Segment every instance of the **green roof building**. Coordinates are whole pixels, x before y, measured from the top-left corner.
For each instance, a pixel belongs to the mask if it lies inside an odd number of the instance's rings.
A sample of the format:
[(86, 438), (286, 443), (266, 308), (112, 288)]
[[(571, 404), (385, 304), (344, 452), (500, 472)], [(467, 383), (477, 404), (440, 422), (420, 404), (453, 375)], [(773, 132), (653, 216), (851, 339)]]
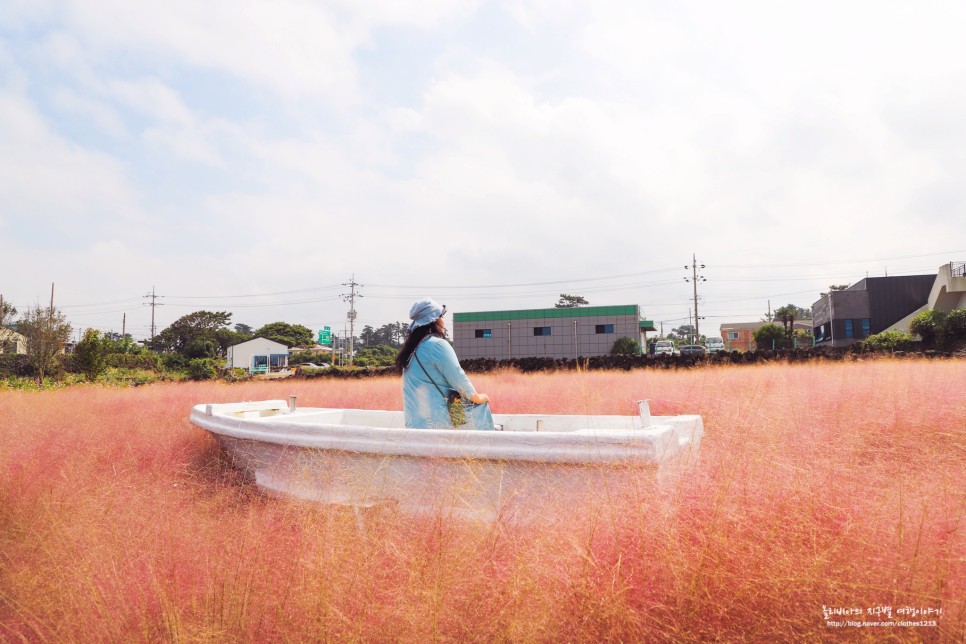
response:
[(609, 354), (615, 342), (620, 338), (628, 337), (646, 347), (646, 332), (655, 330), (653, 322), (643, 319), (638, 305), (621, 305), (617, 306), (602, 306), (453, 313), (453, 334), (455, 351), (460, 359), (485, 358), (499, 360), (530, 357), (564, 358), (589, 357)]

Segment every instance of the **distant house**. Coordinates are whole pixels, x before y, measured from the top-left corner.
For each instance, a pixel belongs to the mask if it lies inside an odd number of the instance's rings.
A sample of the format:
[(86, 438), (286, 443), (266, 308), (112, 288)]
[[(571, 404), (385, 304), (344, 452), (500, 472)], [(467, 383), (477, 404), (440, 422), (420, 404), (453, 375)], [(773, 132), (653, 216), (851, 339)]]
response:
[[(843, 290), (831, 291), (812, 305), (812, 321), (816, 346), (843, 347), (862, 340), (870, 335), (879, 333), (924, 309), (927, 305), (937, 276), (933, 274), (919, 275), (865, 278)], [(908, 331), (908, 322), (904, 330)]]
[(11, 329), (0, 327), (0, 354), (26, 354), (26, 339), (22, 335)]
[(284, 368), (288, 366), (289, 348), (284, 344), (259, 337), (227, 348), (227, 364), (229, 368), (243, 368), (252, 373), (263, 373)]
[[(746, 322), (726, 323), (720, 324), (720, 335), (724, 342), (726, 350), (730, 351), (735, 350), (745, 352), (757, 349), (753, 336), (754, 332), (769, 322), (764, 321)], [(795, 320), (793, 326), (794, 330), (811, 332), (812, 327), (811, 320)], [(781, 321), (777, 321), (773, 324), (782, 325)]]

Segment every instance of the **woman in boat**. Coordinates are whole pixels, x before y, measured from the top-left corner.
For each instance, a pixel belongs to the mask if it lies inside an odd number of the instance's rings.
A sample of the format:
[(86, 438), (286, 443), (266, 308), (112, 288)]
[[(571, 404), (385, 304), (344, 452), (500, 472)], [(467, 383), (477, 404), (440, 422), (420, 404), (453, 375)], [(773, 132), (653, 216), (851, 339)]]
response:
[[(494, 430), (488, 394), (477, 392), (461, 367), (454, 350), (447, 340), (444, 316), (447, 309), (428, 297), (413, 303), (409, 313), (410, 323), (406, 340), (396, 359), (396, 365), (403, 375), (404, 413), (406, 428), (454, 428), (454, 422), (462, 429)], [(462, 411), (457, 410), (451, 419), (451, 400), (454, 392), (462, 399)]]

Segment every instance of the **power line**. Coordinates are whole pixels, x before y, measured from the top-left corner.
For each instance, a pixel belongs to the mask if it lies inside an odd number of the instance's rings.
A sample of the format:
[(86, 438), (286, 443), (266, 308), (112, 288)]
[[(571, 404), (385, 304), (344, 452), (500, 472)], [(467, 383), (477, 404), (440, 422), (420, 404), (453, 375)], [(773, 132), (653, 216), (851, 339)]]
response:
[(787, 267), (810, 266), (823, 266), (845, 264), (875, 262), (911, 259), (944, 255), (950, 255), (966, 253), (966, 250), (949, 251), (917, 255), (888, 257), (857, 260), (848, 260), (833, 262), (823, 261), (825, 262), (803, 263), (777, 264), (743, 265), (721, 265), (722, 268), (768, 268)]

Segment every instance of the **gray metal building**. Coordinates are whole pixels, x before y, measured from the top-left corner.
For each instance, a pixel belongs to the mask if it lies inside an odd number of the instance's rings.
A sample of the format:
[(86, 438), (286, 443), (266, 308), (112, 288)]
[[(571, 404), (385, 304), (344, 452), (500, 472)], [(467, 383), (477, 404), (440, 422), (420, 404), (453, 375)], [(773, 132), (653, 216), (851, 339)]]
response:
[(559, 308), (453, 313), (453, 335), (455, 351), (460, 359), (485, 358), (499, 360), (530, 357), (569, 358), (608, 355), (618, 338), (628, 337), (646, 347), (646, 332), (655, 330), (653, 322), (642, 319), (639, 305), (620, 305), (571, 308)]
[(844, 290), (832, 291), (812, 305), (812, 324), (816, 346), (846, 346), (887, 329), (896, 322), (927, 303), (936, 274), (886, 277), (872, 277), (863, 279)]

